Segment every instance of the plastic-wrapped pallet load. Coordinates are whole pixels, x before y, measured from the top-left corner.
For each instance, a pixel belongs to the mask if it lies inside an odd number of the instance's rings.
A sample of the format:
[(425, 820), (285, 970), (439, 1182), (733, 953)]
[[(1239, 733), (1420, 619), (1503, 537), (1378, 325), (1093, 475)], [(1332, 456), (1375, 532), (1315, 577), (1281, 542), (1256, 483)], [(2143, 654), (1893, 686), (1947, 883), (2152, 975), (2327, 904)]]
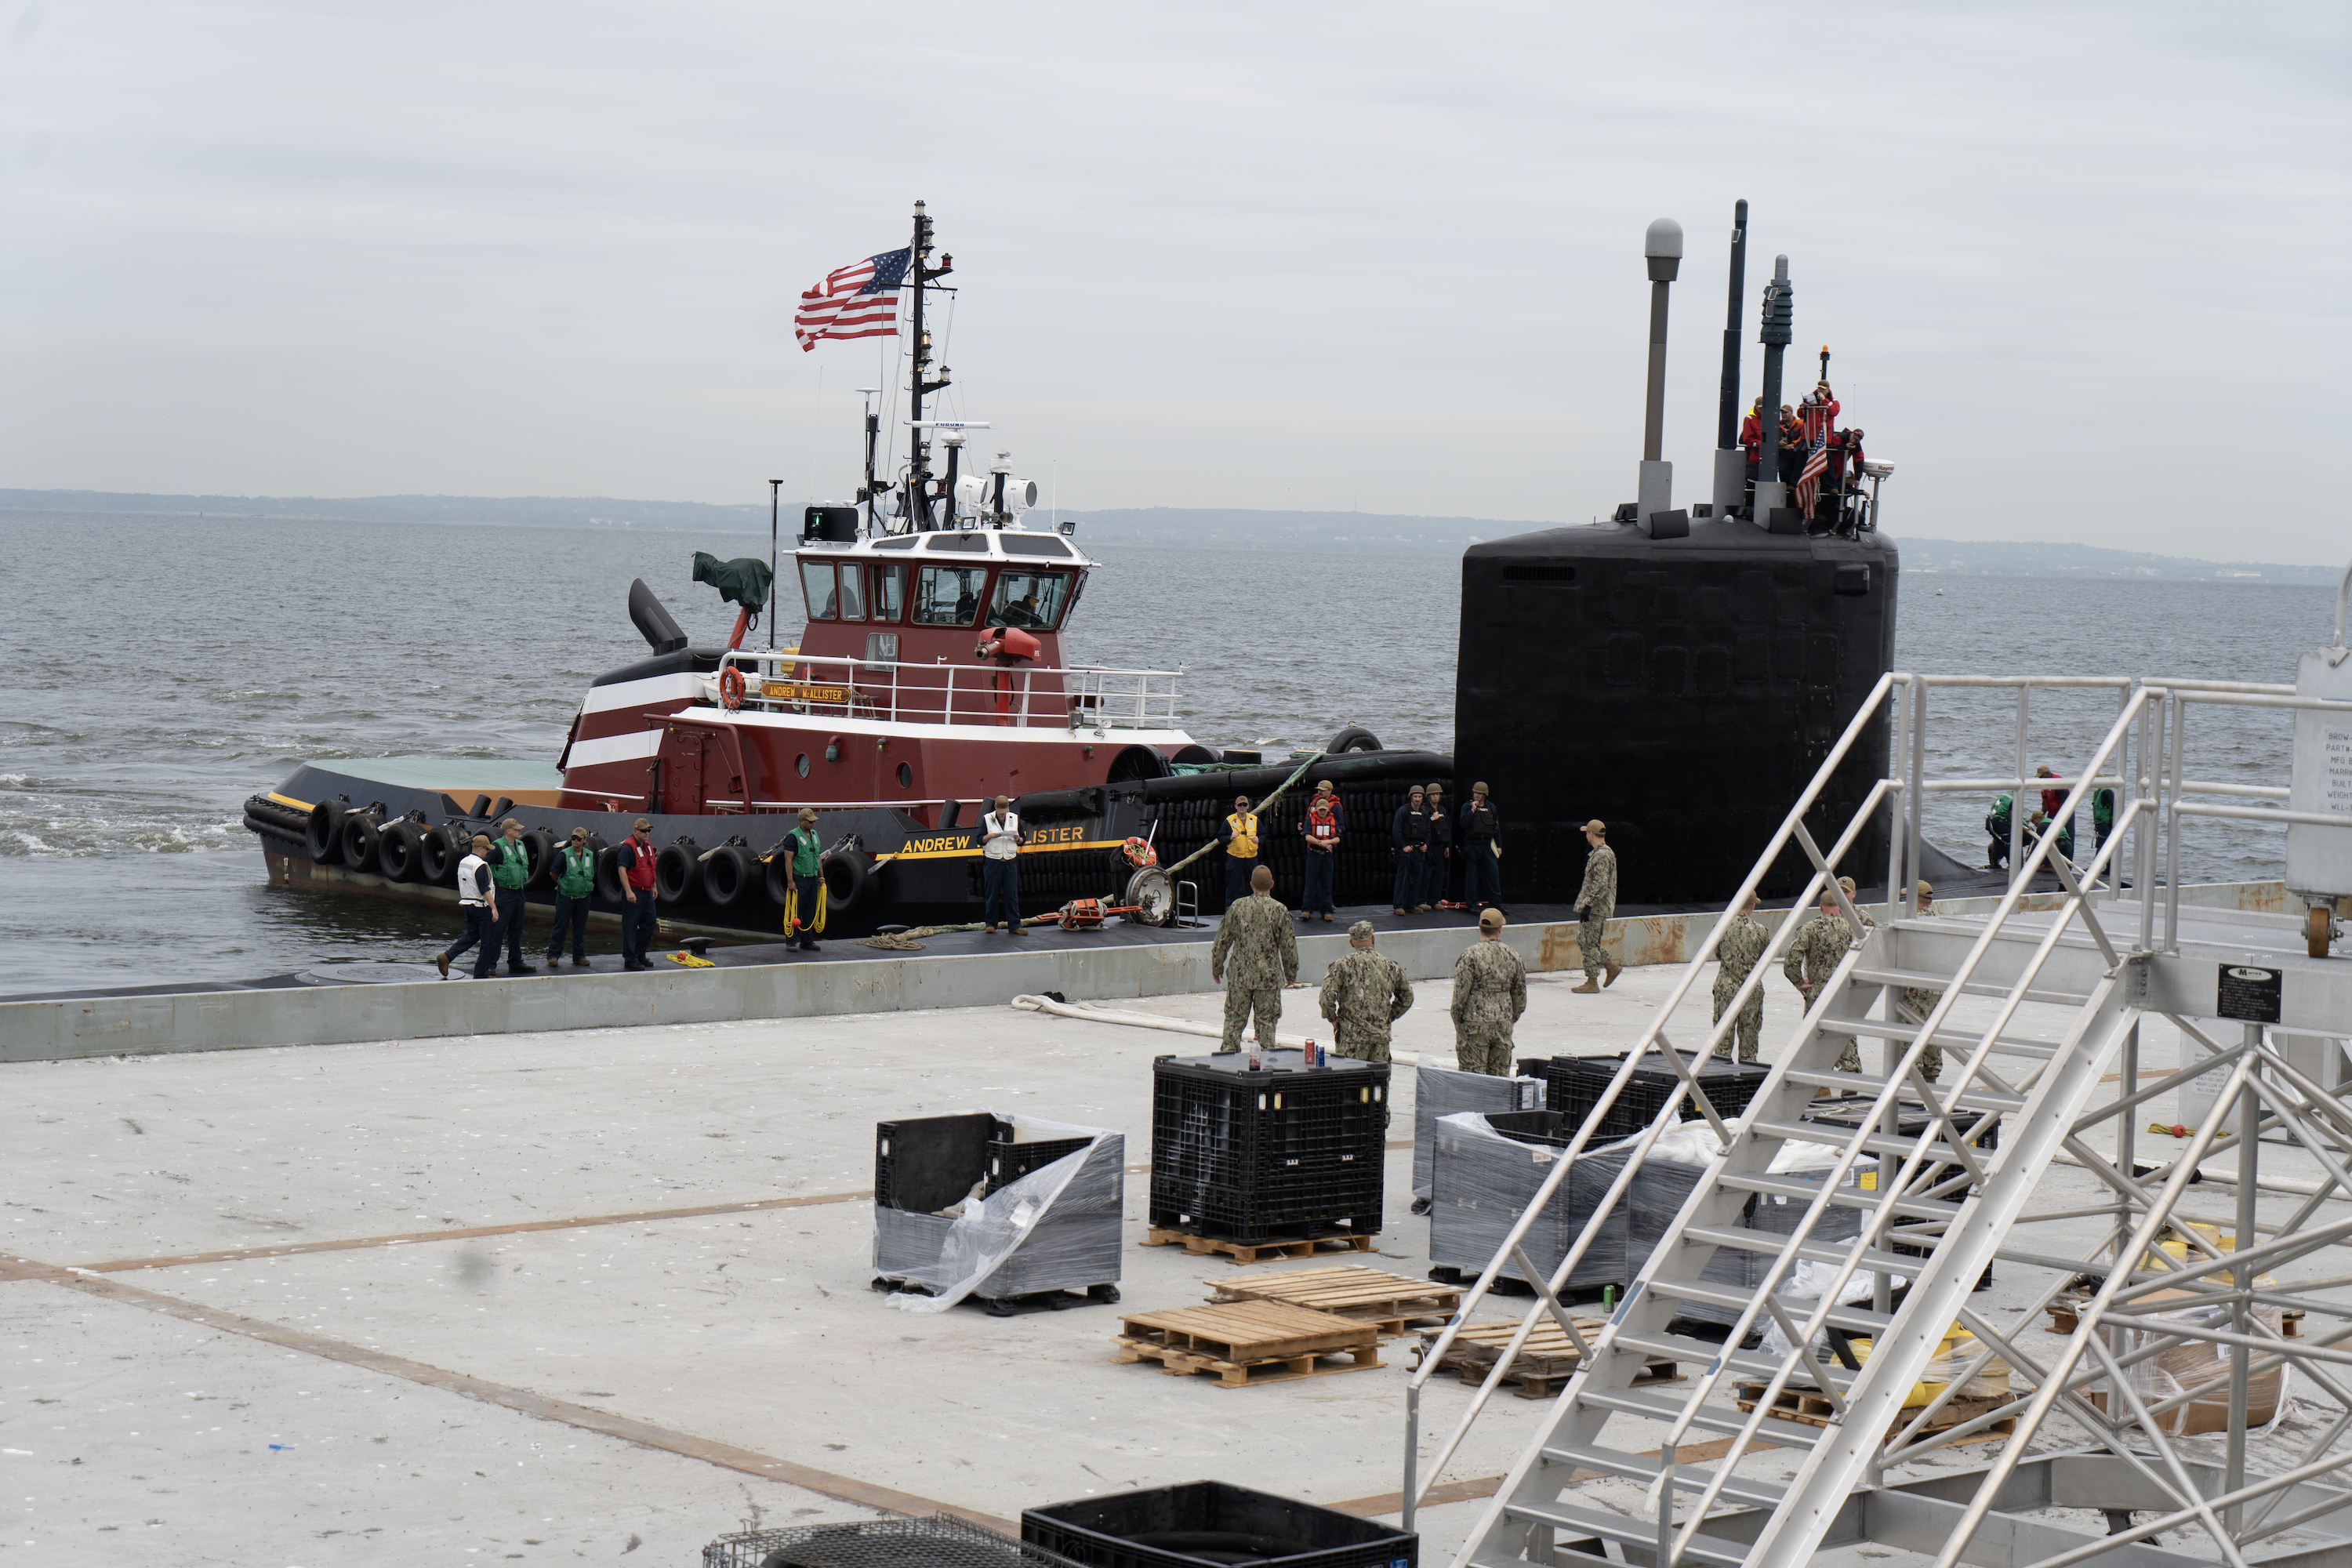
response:
[(1123, 1134), (1013, 1114), (979, 1113), (883, 1123), (877, 1127), (874, 1265), (877, 1279), (902, 1286), (888, 1303), (916, 1312), (941, 1312), (971, 1294), (993, 1302), (1045, 1292), (1080, 1290), (1111, 1300), (1120, 1274), (1125, 1163)]
[[(2168, 1437), (2228, 1432), (2231, 1348), (2202, 1340), (2183, 1342), (2126, 1368), (2132, 1389), (2147, 1408), (2188, 1394), (2190, 1399), (2156, 1416), (2157, 1424)], [(2170, 1319), (2189, 1327), (2227, 1331), (2231, 1311), (2227, 1305), (2200, 1304), (2194, 1291), (2167, 1289), (2134, 1299), (2131, 1309), (2158, 1323)], [(2279, 1364), (2248, 1379), (2246, 1421), (2250, 1431), (2271, 1428), (2293, 1410), (2286, 1367)], [(2125, 1359), (2163, 1341), (2161, 1330), (2127, 1330)], [(2256, 1303), (2251, 1312), (2271, 1337), (2283, 1334), (2281, 1309)], [(2106, 1409), (2109, 1397), (2104, 1379), (2090, 1384), (2089, 1403)]]
[[(1548, 1176), (1576, 1127), (1551, 1111), (1526, 1111), (1507, 1115), (1508, 1123), (1527, 1123), (1515, 1137), (1496, 1130), (1491, 1114), (1460, 1112), (1439, 1118), (1433, 1147), (1430, 1255), (1433, 1265), (1474, 1274), (1483, 1271)], [(1594, 1211), (1622, 1169), (1628, 1154), (1623, 1150), (1590, 1152), (1579, 1158), (1522, 1241), (1528, 1257), (1548, 1278), (1588, 1228), (1597, 1232), (1566, 1284), (1572, 1289), (1623, 1283), (1627, 1279), (1627, 1207), (1620, 1203), (1605, 1216)], [(1524, 1278), (1516, 1264), (1507, 1260), (1501, 1271), (1506, 1278)]]
[[(1661, 1133), (1629, 1185), (1626, 1246), (1628, 1275), (1637, 1275), (1716, 1154), (1718, 1144), (1709, 1125), (1687, 1121)], [(1774, 1260), (1769, 1254), (1719, 1247), (1701, 1273), (1701, 1280), (1749, 1295), (1764, 1284)], [(1826, 1145), (1793, 1141), (1783, 1144), (1771, 1162), (1770, 1173), (1818, 1181), (1836, 1163), (1838, 1151)], [(1753, 1194), (1742, 1213), (1741, 1228), (1786, 1236), (1805, 1211), (1799, 1200), (1773, 1194)], [(1861, 1209), (1832, 1205), (1812, 1234), (1819, 1241), (1848, 1241), (1860, 1234)], [(1737, 1321), (1738, 1310), (1707, 1302), (1685, 1301), (1680, 1309), (1684, 1317), (1727, 1325)], [(1636, 1137), (1610, 1147), (1629, 1152), (1640, 1141)], [(1858, 1173), (1849, 1171), (1845, 1187), (1858, 1190)]]
[(1423, 1064), (1416, 1068), (1414, 1140), (1412, 1189), (1414, 1198), (1426, 1199), (1432, 1195), (1431, 1174), (1436, 1123), (1444, 1116), (1464, 1112), (1514, 1111), (1542, 1108), (1546, 1086), (1540, 1079), (1528, 1077), (1506, 1078)]

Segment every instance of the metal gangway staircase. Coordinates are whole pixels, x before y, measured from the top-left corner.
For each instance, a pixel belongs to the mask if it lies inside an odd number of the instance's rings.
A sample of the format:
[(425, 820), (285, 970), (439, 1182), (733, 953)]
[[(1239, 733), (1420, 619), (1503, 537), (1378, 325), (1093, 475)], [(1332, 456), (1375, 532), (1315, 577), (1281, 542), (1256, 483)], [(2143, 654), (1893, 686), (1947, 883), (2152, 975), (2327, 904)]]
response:
[[(1704, 983), (1717, 937), (1706, 940), (1410, 1384), (1404, 1489), (1410, 1527), (1535, 1326), (1557, 1322), (1583, 1358), (1463, 1545), (1453, 1568), (1570, 1563), (1798, 1564), (1845, 1546), (1899, 1563), (2352, 1563), (2352, 1116), (2336, 1037), (2352, 1033), (2352, 963), (2331, 916), (2184, 908), (2177, 874), (2182, 832), (2231, 817), (2345, 825), (2347, 817), (2282, 810), (2286, 788), (2191, 778), (2191, 730), (2211, 707), (2352, 711), (2352, 670), (2327, 665), (2322, 689), (2210, 682), (1887, 676), (1844, 731), (1730, 908), (1793, 846), (1813, 874), (1733, 1003), (1704, 1038), (1670, 1039), (1675, 1006)], [(1718, 1151), (1597, 1334), (1577, 1325), (1560, 1290), (1601, 1227), (1594, 1224), (1548, 1272), (1529, 1258), (1526, 1237), (1639, 1064), (1666, 1062), (1681, 1085), (1616, 1175), (1599, 1213), (1622, 1202), (1642, 1156), (1695, 1105)], [(2113, 834), (2075, 865), (2050, 832), (2011, 861), (2015, 875), (1990, 914), (1925, 915), (1913, 900), (1929, 796), (2025, 790), (2029, 700), (2105, 686), (2116, 705), (2102, 741), (2066, 777), (2065, 821), (2100, 787), (2117, 791)], [(1726, 1118), (1680, 1054), (1711, 1052), (1825, 890), (1860, 932), (1744, 1112)], [(1423, 1386), (1507, 1263), (1538, 1289), (1516, 1336), (1444, 1438), (1422, 1429)], [(2019, 752), (2011, 776), (1927, 778), (1930, 704), (1972, 686), (2014, 695)], [(2282, 1364), (2307, 1403), (2294, 1457), (2262, 1473), (2249, 1468), (2248, 1398)], [(1871, 724), (1892, 724), (1894, 764), (1847, 823), (1819, 822), (1815, 801)], [(2185, 1142), (2134, 1136), (2157, 1102), (2205, 1073), (2223, 1075), (2214, 1114)], [(2139, 1368), (2186, 1344), (2229, 1363), (2225, 1381), (2168, 1395)], [(2164, 1019), (2205, 1054), (2176, 1073), (2140, 1069), (2142, 1024)], [(1955, 1329), (1973, 1337), (1967, 1363), (1927, 1404), (1906, 1403)], [(1958, 1391), (1998, 1357), (2013, 1377), (2000, 1401), (1951, 1423)], [(2228, 1020), (2231, 973), (2270, 975), (2266, 1022)], [(1841, 869), (1898, 891), (1871, 925), (1835, 881)], [(1774, 1174), (1774, 1156), (1795, 1141), (1835, 1149), (1827, 1173)], [(1753, 1254), (1760, 1289), (1702, 1278), (1721, 1248)], [(1822, 1090), (1869, 1098), (1850, 1129), (1805, 1119)], [(2183, 1437), (2182, 1406), (2227, 1400), (2226, 1436)], [(1885, 867), (1848, 865), (1875, 813), (1894, 824)], [(2079, 1327), (2067, 1338), (2042, 1331), (2045, 1307), (2072, 1289)], [(1721, 1344), (1689, 1331), (1693, 1305), (1734, 1319)], [(1971, 1297), (1996, 1262), (2013, 1304), (2000, 1311)], [(2063, 1190), (2093, 1196), (2054, 1202), (2041, 1192), (2054, 1161), (2080, 1169)], [(1639, 1385), (1646, 1363), (1679, 1362), (1686, 1381)], [(1787, 1229), (1747, 1228), (1744, 1212), (1774, 1202)], [(2264, 1154), (2312, 1179), (2263, 1178)], [(1801, 1263), (1818, 1296), (1782, 1292)], [(1862, 1047), (1859, 1076), (1835, 1068), (1851, 1041)], [(1802, 1422), (1772, 1413), (1785, 1394), (1801, 1398)], [(1944, 1052), (1935, 1082), (1921, 1070), (1930, 1043)]]

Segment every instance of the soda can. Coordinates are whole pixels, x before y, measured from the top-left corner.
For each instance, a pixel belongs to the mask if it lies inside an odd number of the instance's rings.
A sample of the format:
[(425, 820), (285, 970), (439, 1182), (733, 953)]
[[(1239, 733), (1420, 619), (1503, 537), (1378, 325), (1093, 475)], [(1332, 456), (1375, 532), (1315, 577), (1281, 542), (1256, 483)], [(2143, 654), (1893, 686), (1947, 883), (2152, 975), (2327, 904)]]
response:
[(1307, 1068), (1315, 1068), (1321, 1065), (1321, 1053), (1316, 1041), (1309, 1037), (1305, 1043), (1303, 1065)]

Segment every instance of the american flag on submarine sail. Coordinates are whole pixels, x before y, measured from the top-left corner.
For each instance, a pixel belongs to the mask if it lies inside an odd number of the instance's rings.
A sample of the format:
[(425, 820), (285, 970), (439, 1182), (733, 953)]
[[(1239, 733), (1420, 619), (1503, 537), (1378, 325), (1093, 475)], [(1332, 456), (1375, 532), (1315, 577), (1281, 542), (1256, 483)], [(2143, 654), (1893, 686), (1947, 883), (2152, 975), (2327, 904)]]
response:
[(909, 247), (876, 255), (832, 271), (821, 284), (803, 292), (795, 318), (795, 334), (805, 353), (824, 339), (856, 339), (896, 334), (899, 293), (912, 255)]
[(1821, 482), (1828, 468), (1828, 435), (1824, 428), (1814, 433), (1796, 489), (1795, 497), (1799, 512), (1810, 517), (1818, 498)]

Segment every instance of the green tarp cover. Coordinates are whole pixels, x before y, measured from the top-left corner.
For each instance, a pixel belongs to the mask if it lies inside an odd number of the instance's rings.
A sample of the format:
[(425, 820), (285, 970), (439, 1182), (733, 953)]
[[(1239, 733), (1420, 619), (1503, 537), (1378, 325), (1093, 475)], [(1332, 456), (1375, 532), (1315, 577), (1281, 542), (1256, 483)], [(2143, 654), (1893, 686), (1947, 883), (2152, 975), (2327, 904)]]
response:
[(769, 563), (754, 558), (741, 558), (722, 562), (708, 552), (697, 552), (694, 556), (693, 580), (698, 583), (707, 583), (718, 588), (725, 600), (756, 612), (764, 608), (771, 592), (772, 574)]

